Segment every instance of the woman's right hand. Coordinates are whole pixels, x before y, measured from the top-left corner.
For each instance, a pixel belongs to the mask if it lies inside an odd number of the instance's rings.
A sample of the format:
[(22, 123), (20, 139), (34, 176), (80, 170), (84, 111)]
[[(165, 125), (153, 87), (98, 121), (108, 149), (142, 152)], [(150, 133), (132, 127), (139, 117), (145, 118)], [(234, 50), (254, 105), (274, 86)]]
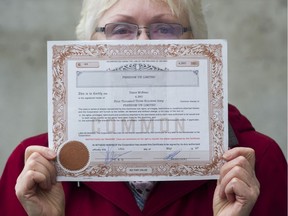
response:
[(25, 154), (25, 165), (22, 171), (17, 180), (16, 186), (15, 187), (16, 195), (29, 216), (40, 215), (65, 215), (65, 198), (63, 189), (62, 184), (56, 182), (56, 172), (55, 167), (53, 162), (56, 157), (56, 153), (52, 150), (46, 147), (38, 146), (31, 146), (26, 149)]

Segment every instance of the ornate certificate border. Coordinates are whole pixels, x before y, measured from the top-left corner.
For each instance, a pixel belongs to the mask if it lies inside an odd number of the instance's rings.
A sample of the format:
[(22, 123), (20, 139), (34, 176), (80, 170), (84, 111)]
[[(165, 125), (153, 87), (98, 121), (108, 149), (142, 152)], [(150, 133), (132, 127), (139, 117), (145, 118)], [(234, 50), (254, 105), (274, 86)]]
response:
[[(214, 176), (219, 174), (220, 167), (224, 164), (221, 157), (227, 147), (225, 143), (225, 138), (227, 130), (225, 125), (226, 117), (223, 112), (226, 105), (224, 99), (226, 95), (224, 88), (224, 79), (223, 68), (226, 67), (223, 54), (223, 43), (208, 43), (204, 41), (195, 43), (178, 43), (174, 41), (170, 43), (156, 44), (134, 44), (124, 45), (104, 43), (80, 43), (78, 42), (52, 46), (52, 61), (47, 63), (52, 65), (52, 71), (48, 71), (52, 76), (52, 105), (53, 113), (52, 126), (53, 148), (57, 151), (60, 146), (67, 140), (67, 124), (66, 120), (67, 106), (67, 91), (66, 87), (67, 77), (66, 64), (69, 59), (88, 57), (95, 57), (96, 59), (129, 58), (157, 58), (194, 57), (207, 58), (211, 73), (209, 79), (209, 91), (210, 133), (210, 140), (213, 147), (210, 162), (204, 165), (189, 165), (177, 162), (172, 163), (164, 162), (160, 165), (151, 164), (153, 176), (163, 176), (172, 177), (186, 176), (186, 180), (190, 176)], [(102, 177), (129, 176), (126, 172), (126, 168), (125, 164), (120, 166), (113, 164), (104, 164), (94, 166), (90, 166), (81, 172), (75, 173), (68, 172), (57, 166), (58, 176), (75, 177)], [(140, 175), (145, 177), (145, 174)]]

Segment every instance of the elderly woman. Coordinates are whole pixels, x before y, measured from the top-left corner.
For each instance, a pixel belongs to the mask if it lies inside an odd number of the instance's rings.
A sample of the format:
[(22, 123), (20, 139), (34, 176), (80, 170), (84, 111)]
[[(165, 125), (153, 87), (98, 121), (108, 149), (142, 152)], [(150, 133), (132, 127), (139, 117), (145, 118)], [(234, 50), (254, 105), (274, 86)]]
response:
[[(286, 215), (286, 193), (287, 189), (286, 178), (287, 163), (277, 144), (269, 138), (255, 131), (248, 120), (234, 107), (229, 104), (229, 122), (238, 140), (238, 144), (225, 153), (223, 157), (228, 162), (222, 167), (219, 180), (159, 182), (145, 182), (145, 188), (143, 182), (86, 182), (79, 185), (72, 182), (56, 183), (56, 172), (53, 164), (56, 154), (48, 148), (48, 139), (46, 133), (23, 141), (15, 150), (9, 158), (0, 183), (1, 202), (0, 207), (2, 215), (77, 215), (130, 215), (134, 216), (149, 215), (165, 216), (170, 215), (258, 215)], [(207, 33), (200, 0), (84, 0), (81, 20), (77, 28), (77, 35), (80, 40), (139, 39), (207, 39)], [(135, 191), (141, 190), (143, 196), (139, 198)]]

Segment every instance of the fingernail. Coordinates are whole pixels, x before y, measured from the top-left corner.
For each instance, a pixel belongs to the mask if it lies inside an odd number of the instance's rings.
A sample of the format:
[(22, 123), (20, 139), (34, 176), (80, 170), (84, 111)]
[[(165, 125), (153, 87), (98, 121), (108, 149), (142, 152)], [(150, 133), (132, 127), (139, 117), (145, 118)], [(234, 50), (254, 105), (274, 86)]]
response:
[(48, 155), (52, 158), (56, 157), (56, 152), (52, 151), (54, 150), (49, 149), (47, 152)]
[(220, 185), (221, 183), (221, 177), (219, 177), (218, 181), (217, 179), (217, 184)]
[(227, 158), (228, 160), (231, 155), (229, 152), (230, 151), (228, 151), (224, 153), (222, 157), (223, 157), (223, 159), (227, 160)]

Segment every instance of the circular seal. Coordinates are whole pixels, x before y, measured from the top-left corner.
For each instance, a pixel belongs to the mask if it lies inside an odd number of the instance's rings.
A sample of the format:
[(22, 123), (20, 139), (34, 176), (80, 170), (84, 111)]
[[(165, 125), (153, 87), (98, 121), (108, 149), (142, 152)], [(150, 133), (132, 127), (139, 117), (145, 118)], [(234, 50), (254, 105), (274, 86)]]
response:
[(86, 146), (86, 145), (81, 142), (77, 141), (69, 141), (65, 143), (64, 143), (60, 149), (59, 150), (59, 155), (58, 159), (61, 166), (66, 169), (70, 171), (79, 171), (84, 169), (88, 164), (90, 156), (89, 157), (89, 152)]

